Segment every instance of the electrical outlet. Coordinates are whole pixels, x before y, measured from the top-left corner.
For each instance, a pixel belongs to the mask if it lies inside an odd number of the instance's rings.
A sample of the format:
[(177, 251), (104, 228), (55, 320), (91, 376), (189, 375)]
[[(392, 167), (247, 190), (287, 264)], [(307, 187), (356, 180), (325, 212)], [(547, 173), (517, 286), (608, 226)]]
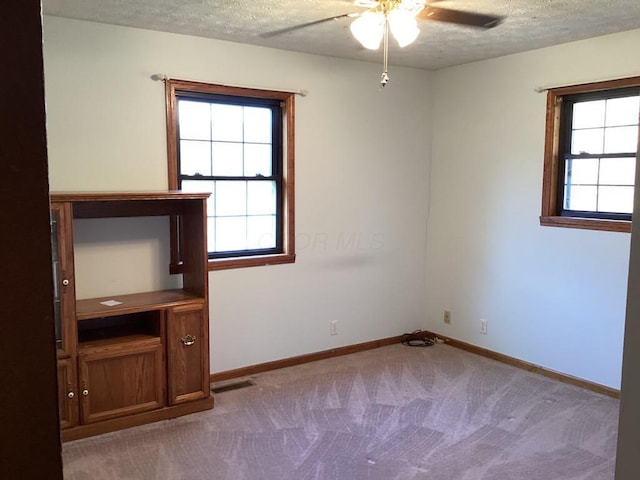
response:
[(451, 311), (449, 310), (444, 310), (444, 315), (443, 319), (445, 324), (451, 324)]
[(337, 335), (338, 333), (338, 324), (337, 320), (333, 320), (331, 321), (330, 322), (330, 335)]
[(486, 319), (480, 319), (480, 333), (486, 335), (487, 333), (487, 323), (488, 323)]

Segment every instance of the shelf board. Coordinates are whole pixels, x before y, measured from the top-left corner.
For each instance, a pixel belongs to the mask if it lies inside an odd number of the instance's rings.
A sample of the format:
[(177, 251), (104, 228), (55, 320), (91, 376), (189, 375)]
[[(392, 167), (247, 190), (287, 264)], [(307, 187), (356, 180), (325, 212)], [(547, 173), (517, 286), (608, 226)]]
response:
[(158, 344), (162, 341), (160, 337), (146, 334), (130, 334), (132, 335), (121, 336), (99, 339), (83, 342), (78, 342), (78, 352), (80, 355), (94, 352), (108, 347), (112, 347), (116, 346), (121, 347), (129, 347), (134, 344), (139, 347), (149, 344)]
[(140, 200), (153, 200), (151, 201), (166, 200), (205, 199), (209, 197), (211, 193), (204, 193), (184, 192), (176, 190), (163, 191), (128, 191), (108, 192), (110, 191), (94, 192), (79, 191), (73, 192), (51, 192), (51, 202), (64, 202), (66, 201), (75, 203), (88, 202), (125, 202)]
[[(106, 317), (140, 312), (154, 310), (158, 310), (170, 307), (193, 303), (204, 303), (206, 299), (188, 293), (183, 290), (164, 290), (159, 291), (112, 296), (77, 300), (76, 305), (76, 316), (78, 321), (96, 318)], [(110, 306), (100, 303), (111, 301), (121, 302), (118, 305)]]

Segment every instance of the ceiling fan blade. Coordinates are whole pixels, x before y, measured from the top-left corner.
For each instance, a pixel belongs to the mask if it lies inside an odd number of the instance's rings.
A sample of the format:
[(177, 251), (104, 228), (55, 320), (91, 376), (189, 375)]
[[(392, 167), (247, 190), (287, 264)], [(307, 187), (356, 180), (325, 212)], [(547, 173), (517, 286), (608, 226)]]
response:
[(503, 18), (498, 16), (474, 13), (429, 6), (428, 4), (418, 15), (417, 18), (457, 24), (487, 29), (492, 28), (500, 24)]
[(292, 26), (277, 30), (260, 34), (260, 37), (269, 38), (311, 26), (327, 22), (332, 20), (336, 20), (348, 17), (354, 17), (359, 16), (359, 13), (348, 13), (340, 15), (326, 18)]

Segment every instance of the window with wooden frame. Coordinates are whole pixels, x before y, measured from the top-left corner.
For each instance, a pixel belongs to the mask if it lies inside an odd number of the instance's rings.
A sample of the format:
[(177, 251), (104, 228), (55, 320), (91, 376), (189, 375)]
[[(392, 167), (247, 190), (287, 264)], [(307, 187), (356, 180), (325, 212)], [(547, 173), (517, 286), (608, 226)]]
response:
[[(207, 208), (207, 240), (210, 270), (288, 263), (295, 262), (294, 226), (294, 93), (243, 88), (170, 79), (166, 81), (166, 99), (169, 189), (211, 193)], [(185, 234), (176, 221), (172, 221), (172, 271), (179, 271), (181, 260), (180, 237)]]
[(638, 149), (638, 130), (640, 115), (640, 77), (548, 89), (546, 128), (541, 225), (625, 232), (631, 232), (636, 161)]

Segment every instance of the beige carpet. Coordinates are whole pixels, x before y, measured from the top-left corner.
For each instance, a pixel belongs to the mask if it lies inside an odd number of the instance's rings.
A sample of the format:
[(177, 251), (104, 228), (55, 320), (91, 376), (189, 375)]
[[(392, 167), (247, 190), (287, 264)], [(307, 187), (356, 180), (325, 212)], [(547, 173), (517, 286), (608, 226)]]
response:
[(258, 385), (216, 395), (215, 410), (64, 444), (63, 451), (65, 478), (76, 480), (126, 479), (331, 480), (407, 480), (613, 480), (619, 401), (442, 345), (424, 348), (396, 345), (252, 376)]

